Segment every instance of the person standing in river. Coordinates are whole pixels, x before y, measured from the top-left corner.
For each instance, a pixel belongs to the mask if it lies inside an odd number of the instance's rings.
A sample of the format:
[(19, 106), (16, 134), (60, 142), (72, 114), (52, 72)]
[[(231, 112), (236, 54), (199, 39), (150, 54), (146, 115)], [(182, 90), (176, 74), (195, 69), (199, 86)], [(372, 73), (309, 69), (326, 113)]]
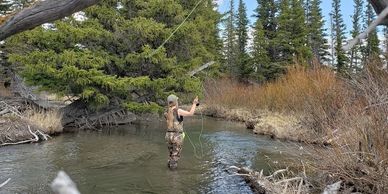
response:
[(165, 137), (166, 141), (168, 145), (169, 154), (168, 163), (168, 167), (171, 169), (176, 169), (177, 167), (178, 161), (180, 158), (183, 142), (185, 135), (183, 131), (183, 117), (193, 116), (196, 108), (199, 104), (198, 97), (194, 98), (190, 111), (186, 111), (178, 108), (178, 97), (175, 95), (169, 95), (167, 99), (168, 108), (166, 114), (165, 112), (165, 116), (167, 123), (167, 131)]

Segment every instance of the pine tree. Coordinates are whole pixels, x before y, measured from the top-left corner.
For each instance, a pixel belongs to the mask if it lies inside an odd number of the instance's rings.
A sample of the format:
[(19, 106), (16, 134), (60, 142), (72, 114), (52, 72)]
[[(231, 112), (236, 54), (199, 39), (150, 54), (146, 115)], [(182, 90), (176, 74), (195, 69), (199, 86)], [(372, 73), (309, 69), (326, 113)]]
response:
[(303, 1), (301, 0), (291, 0), (290, 2), (291, 14), (290, 12), (291, 26), (290, 30), (291, 32), (291, 37), (290, 35), (292, 50), (292, 54), (297, 63), (305, 64), (307, 60), (311, 59), (311, 51), (310, 49), (307, 45), (308, 41), (307, 40), (308, 31), (305, 22), (305, 14), (303, 6)]
[(257, 20), (255, 23), (254, 28), (254, 36), (252, 48), (252, 71), (250, 71), (252, 75), (255, 79), (256, 80), (260, 82), (267, 80), (267, 78), (271, 77), (271, 66), (270, 59), (268, 55), (268, 41), (265, 36), (265, 33), (264, 28), (261, 22), (261, 20)]
[(287, 65), (292, 62), (294, 49), (292, 43), (292, 32), (294, 22), (291, 20), (293, 19), (291, 15), (293, 11), (290, 6), (290, 0), (281, 0), (280, 3), (279, 11), (279, 15), (277, 18), (278, 25), (277, 27), (276, 36), (273, 44), (276, 48), (277, 53), (276, 62), (281, 63), (283, 63), (283, 65)]
[[(366, 42), (366, 46), (364, 49), (364, 63), (371, 57), (375, 57), (379, 55), (380, 53), (379, 44), (379, 40), (377, 34), (377, 29), (376, 29), (369, 33)], [(374, 14), (374, 10), (371, 4), (368, 1), (367, 8), (365, 11), (365, 28), (371, 24), (374, 19), (375, 15)]]
[(342, 45), (345, 39), (345, 25), (342, 16), (340, 7), (341, 3), (340, 0), (333, 0), (332, 5), (333, 11), (332, 9), (333, 24), (334, 40), (335, 44), (334, 46), (336, 59), (336, 63), (337, 71), (341, 73), (345, 73), (346, 69), (346, 63), (348, 59), (347, 58), (346, 54), (342, 48)]
[(234, 4), (233, 0), (230, 0), (230, 8), (227, 14), (225, 32), (225, 44), (224, 42), (225, 47), (224, 49), (225, 61), (226, 69), (230, 74), (235, 75), (237, 74), (237, 64), (236, 66), (237, 59), (236, 61), (237, 53), (236, 36), (235, 19), (234, 8)]
[(267, 46), (268, 51), (267, 51), (271, 61), (276, 61), (278, 55), (274, 45), (273, 44), (273, 40), (274, 40), (276, 36), (277, 24), (277, 20), (276, 16), (277, 12), (277, 5), (275, 1), (276, 0), (257, 0), (258, 4), (258, 6), (256, 10), (255, 9), (257, 19), (261, 21), (259, 22), (262, 24), (265, 36), (268, 42), (268, 48)]
[(255, 76), (258, 81), (265, 81), (275, 79), (285, 71), (284, 64), (277, 62), (279, 55), (275, 44), (277, 35), (277, 20), (276, 16), (278, 7), (274, 0), (258, 0), (258, 6), (255, 10), (255, 16), (257, 19), (255, 23), (255, 28), (254, 39), (252, 49), (253, 62), (252, 66), (254, 67), (255, 71)]
[(308, 44), (311, 49), (314, 58), (321, 64), (328, 60), (328, 46), (327, 41), (325, 37), (326, 35), (324, 27), (324, 22), (322, 13), (322, 9), (320, 8), (321, 2), (321, 0), (311, 0), (308, 9), (307, 25), (308, 29)]
[[(352, 22), (353, 28), (351, 32), (352, 37), (354, 38), (360, 34), (362, 29), (361, 24), (362, 17), (363, 11), (363, 0), (354, 0), (354, 13), (352, 17)], [(356, 70), (361, 64), (361, 54), (362, 56), (361, 49), (361, 44), (357, 44), (352, 48), (350, 56), (350, 69), (352, 70)]]
[(53, 24), (56, 29), (49, 29), (41, 27), (17, 35), (6, 40), (6, 49), (13, 54), (9, 56), (9, 61), (23, 69), (21, 73), (28, 83), (38, 86), (42, 89), (59, 94), (76, 96), (93, 108), (100, 108), (112, 105), (120, 105), (134, 111), (150, 111), (161, 110), (156, 103), (164, 105), (164, 99), (170, 92), (182, 92), (181, 96), (182, 100), (195, 93), (200, 93), (202, 81), (198, 78), (187, 78), (186, 73), (192, 69), (209, 61), (218, 58), (216, 49), (213, 43), (217, 43), (217, 23), (219, 16), (215, 10), (212, 2), (206, 1), (199, 5), (195, 13), (179, 29), (173, 37), (163, 46), (158, 48), (164, 42), (191, 11), (193, 5), (174, 0), (122, 1), (122, 7), (117, 7), (117, 0), (104, 0), (98, 5), (85, 9), (86, 21), (80, 21), (70, 17), (58, 21)]
[(248, 73), (249, 75), (249, 63), (248, 65), (249, 56), (247, 53), (248, 32), (248, 21), (249, 23), (247, 16), (246, 6), (243, 0), (239, 0), (238, 12), (237, 19), (237, 33), (238, 53), (237, 62), (239, 69), (239, 75), (240, 79), (242, 79), (247, 76)]
[(294, 62), (304, 64), (310, 58), (311, 54), (310, 48), (307, 45), (307, 29), (305, 23), (305, 14), (303, 6), (302, 1), (298, 0), (282, 0), (280, 3), (280, 9), (278, 19), (278, 27), (276, 35), (276, 40), (274, 44), (278, 52), (277, 62), (283, 63), (284, 65), (288, 65)]

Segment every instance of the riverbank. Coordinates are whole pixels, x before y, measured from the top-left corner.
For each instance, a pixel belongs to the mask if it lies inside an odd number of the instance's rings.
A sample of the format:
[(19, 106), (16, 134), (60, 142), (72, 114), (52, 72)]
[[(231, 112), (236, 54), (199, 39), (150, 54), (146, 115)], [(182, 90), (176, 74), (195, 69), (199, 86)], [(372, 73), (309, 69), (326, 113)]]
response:
[(258, 134), (267, 134), (277, 138), (316, 144), (331, 144), (325, 149), (318, 149), (310, 151), (312, 158), (307, 167), (317, 174), (314, 180), (318, 188), (322, 191), (325, 186), (342, 180), (341, 189), (364, 193), (385, 193), (388, 189), (388, 122), (387, 118), (388, 112), (388, 71), (381, 69), (378, 63), (371, 63), (361, 72), (353, 77), (346, 79), (335, 74), (332, 70), (325, 68), (306, 69), (300, 68), (290, 69), (286, 75), (278, 80), (260, 85), (246, 85), (230, 79), (209, 81), (205, 86), (206, 94), (205, 104), (212, 105), (202, 110), (206, 115), (244, 122)]
[(10, 100), (3, 99), (0, 103), (0, 146), (14, 145), (26, 143), (32, 143), (47, 140), (52, 135), (62, 133), (63, 129), (61, 122), (61, 115), (57, 112), (59, 111), (54, 109), (48, 110), (39, 109), (30, 104), (28, 105), (25, 101), (12, 99)]
[(252, 110), (241, 108), (228, 108), (218, 105), (212, 105), (202, 104), (198, 109), (197, 114), (202, 114), (206, 116), (223, 119), (231, 121), (241, 122), (245, 123), (247, 129), (251, 129), (254, 134), (263, 135), (267, 135), (275, 139), (287, 140), (312, 144), (320, 144), (318, 145), (329, 144), (332, 140), (327, 136), (317, 138), (316, 134), (311, 132), (308, 127), (304, 126), (302, 120), (303, 116), (301, 115), (297, 116), (292, 114), (282, 113), (265, 110)]

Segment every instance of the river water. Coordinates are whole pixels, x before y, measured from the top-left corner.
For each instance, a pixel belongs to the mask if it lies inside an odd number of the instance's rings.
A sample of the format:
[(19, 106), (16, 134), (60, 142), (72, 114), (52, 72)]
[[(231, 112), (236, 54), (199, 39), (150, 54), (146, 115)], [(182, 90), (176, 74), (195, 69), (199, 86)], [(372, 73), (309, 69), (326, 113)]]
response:
[(165, 124), (158, 122), (110, 128), (105, 129), (99, 132), (84, 131), (62, 135), (44, 143), (13, 146), (0, 148), (0, 183), (11, 177), (11, 181), (7, 185), (0, 189), (0, 194), (11, 193), (51, 193), (49, 185), (59, 170), (63, 170), (76, 182), (81, 193), (222, 193), (251, 193), (250, 189), (241, 178), (228, 171), (228, 167), (232, 165), (249, 167), (257, 170), (262, 169), (269, 171), (275, 166), (283, 165), (283, 163), (299, 155), (298, 145), (271, 140), (267, 137), (255, 136), (241, 124), (232, 122), (220, 121), (210, 118), (194, 118), (185, 120), (186, 135), (182, 156), (176, 171), (170, 171), (166, 166), (168, 152), (164, 140)]

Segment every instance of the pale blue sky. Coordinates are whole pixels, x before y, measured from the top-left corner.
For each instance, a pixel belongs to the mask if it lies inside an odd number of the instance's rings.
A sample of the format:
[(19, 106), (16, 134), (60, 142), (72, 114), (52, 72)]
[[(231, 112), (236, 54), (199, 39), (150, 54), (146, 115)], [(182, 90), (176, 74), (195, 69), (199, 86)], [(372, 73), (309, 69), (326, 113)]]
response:
[[(351, 16), (353, 13), (354, 8), (353, 7), (353, 0), (342, 0), (341, 3), (341, 9), (344, 21), (346, 25), (347, 26), (346, 31), (348, 34), (352, 27), (351, 22)], [(321, 3), (322, 10), (325, 18), (326, 29), (329, 30), (330, 23), (330, 19), (329, 12), (330, 14), (332, 8), (331, 3), (332, 5), (332, 0), (322, 0), (322, 5)], [(257, 6), (257, 0), (245, 0), (245, 2), (247, 6), (248, 16), (251, 17), (250, 22), (251, 20), (251, 25), (254, 21), (256, 19), (252, 17)], [(229, 4), (230, 0), (215, 0), (218, 2), (219, 6), (219, 11), (222, 13), (226, 12), (229, 8)], [(236, 9), (237, 9), (238, 4), (238, 0), (234, 0)]]

